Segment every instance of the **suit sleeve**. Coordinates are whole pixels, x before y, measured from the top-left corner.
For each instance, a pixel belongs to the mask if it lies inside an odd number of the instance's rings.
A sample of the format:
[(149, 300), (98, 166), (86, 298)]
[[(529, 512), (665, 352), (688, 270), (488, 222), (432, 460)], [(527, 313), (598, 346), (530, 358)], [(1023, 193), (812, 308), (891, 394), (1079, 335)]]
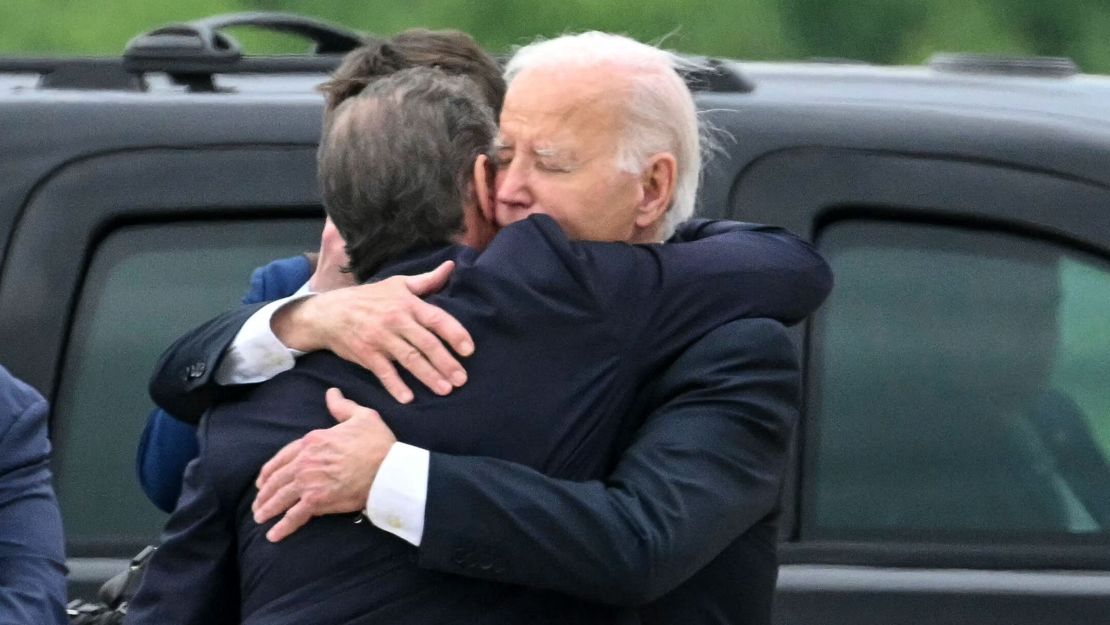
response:
[(157, 403), (176, 411), (177, 419), (163, 408), (156, 408), (149, 416), (139, 444), (136, 465), (141, 487), (150, 500), (163, 511), (171, 512), (181, 491), (182, 478), (186, 465), (199, 453), (194, 424), (212, 403), (218, 388), (212, 378), (223, 354), (249, 316), (268, 301), (290, 295), (308, 280), (313, 270), (312, 263), (303, 255), (275, 261), (253, 270), (248, 290), (242, 301), (248, 307), (228, 313), (182, 337), (163, 355), (151, 382), (150, 393)]
[(605, 481), (571, 482), (550, 478), (526, 467), (496, 459), (435, 454), (431, 456), (424, 535), (418, 552), (421, 567), (474, 577), (555, 590), (598, 602), (643, 605), (674, 589), (775, 508), (792, 428), (797, 420), (799, 373), (793, 346), (781, 324), (763, 319), (738, 320), (710, 333), (684, 353), (657, 382), (654, 400), (660, 402)]
[(147, 497), (160, 509), (171, 513), (181, 492), (183, 475), (187, 464), (199, 454), (195, 426), (176, 419), (164, 411), (156, 408), (149, 417), (140, 439), (136, 463), (140, 484)]
[(224, 313), (196, 328), (178, 339), (163, 353), (156, 367), (148, 388), (151, 397), (158, 406), (175, 417), (187, 423), (196, 424), (207, 409), (214, 404), (218, 396), (219, 388), (213, 376), (225, 351), (248, 318), (265, 304), (260, 303), (243, 306)]
[(499, 280), (557, 303), (610, 315), (617, 333), (629, 338), (632, 361), (650, 363), (668, 361), (705, 333), (727, 322), (742, 318), (771, 318), (787, 324), (798, 322), (816, 310), (831, 291), (832, 275), (829, 266), (811, 245), (780, 228), (726, 221), (698, 221), (683, 226), (673, 243), (641, 245), (568, 240), (554, 220), (544, 215), (534, 215), (502, 230), (476, 263), (487, 281)]
[[(6, 401), (14, 397), (10, 389), (0, 389), (0, 416), (7, 422), (0, 422), (0, 623), (65, 623), (65, 573), (64, 541), (60, 513), (50, 481), (49, 461), (50, 449), (46, 428), (46, 401), (36, 396), (26, 403), (28, 393), (20, 393), (18, 405)], [(0, 367), (0, 384), (13, 380)], [(20, 384), (19, 389), (29, 391), (29, 387)]]
[(771, 318), (786, 324), (796, 323), (812, 314), (825, 300), (832, 288), (832, 275), (829, 266), (810, 244), (781, 228), (730, 221), (695, 220), (682, 226), (671, 244), (629, 246), (630, 258), (614, 263), (609, 254), (598, 257), (598, 271), (617, 272), (607, 292), (624, 297), (631, 284), (640, 290), (633, 294), (654, 305), (642, 307), (650, 316), (644, 328), (665, 341), (672, 342), (684, 335), (697, 337), (727, 321), (740, 318)]
[(189, 332), (173, 343), (161, 356), (149, 385), (149, 393), (156, 404), (170, 415), (187, 423), (196, 424), (204, 412), (215, 402), (219, 388), (213, 377), (224, 353), (246, 321), (267, 302), (291, 295), (307, 281), (313, 270), (311, 262), (303, 255), (274, 261), (252, 272), (248, 290), (243, 299), (244, 306), (224, 313)]

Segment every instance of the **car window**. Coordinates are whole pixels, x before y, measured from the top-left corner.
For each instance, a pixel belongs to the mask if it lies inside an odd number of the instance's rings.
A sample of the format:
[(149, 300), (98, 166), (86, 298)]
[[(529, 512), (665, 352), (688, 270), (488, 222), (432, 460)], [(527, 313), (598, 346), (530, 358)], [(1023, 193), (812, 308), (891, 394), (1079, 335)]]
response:
[(66, 350), (63, 376), (54, 407), (55, 478), (72, 555), (91, 555), (99, 550), (146, 544), (155, 540), (165, 517), (144, 497), (136, 478), (135, 457), (140, 433), (153, 406), (145, 388), (160, 353), (184, 331), (237, 304), (246, 291), (251, 270), (274, 259), (294, 255), (319, 246), (319, 219), (283, 220), (181, 223), (129, 226), (113, 231), (95, 250), (76, 308), (73, 326)]
[(819, 239), (836, 275), (837, 286), (814, 325), (806, 447), (807, 471), (801, 530), (808, 538), (1027, 539), (1034, 535), (1086, 535), (1110, 531), (1110, 309), (1110, 263), (1060, 244), (1010, 233), (916, 223), (847, 221), (830, 225)]

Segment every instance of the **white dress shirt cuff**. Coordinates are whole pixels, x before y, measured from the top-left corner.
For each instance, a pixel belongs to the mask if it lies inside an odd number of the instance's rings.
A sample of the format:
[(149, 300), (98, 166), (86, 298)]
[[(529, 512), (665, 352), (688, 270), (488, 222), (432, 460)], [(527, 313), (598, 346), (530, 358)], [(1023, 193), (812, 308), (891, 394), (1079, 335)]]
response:
[(311, 295), (305, 286), (293, 295), (271, 302), (254, 313), (243, 325), (226, 351), (222, 360), (215, 373), (215, 381), (221, 385), (250, 384), (264, 382), (287, 370), (292, 369), (295, 364), (295, 359), (305, 353), (286, 347), (275, 335), (271, 326), (271, 319), (275, 312), (285, 305)]
[(427, 450), (398, 442), (393, 444), (382, 463), (369, 492), (365, 514), (375, 526), (393, 534), (416, 546), (420, 545), (422, 539), (427, 493), (430, 455)]

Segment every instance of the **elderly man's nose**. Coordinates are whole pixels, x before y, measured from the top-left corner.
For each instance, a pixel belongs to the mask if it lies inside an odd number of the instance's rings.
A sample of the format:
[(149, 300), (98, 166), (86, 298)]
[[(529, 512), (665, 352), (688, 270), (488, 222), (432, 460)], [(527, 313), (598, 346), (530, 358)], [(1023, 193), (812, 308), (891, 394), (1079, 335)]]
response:
[(525, 169), (515, 160), (499, 171), (496, 177), (496, 200), (502, 204), (526, 206), (531, 204), (531, 194)]

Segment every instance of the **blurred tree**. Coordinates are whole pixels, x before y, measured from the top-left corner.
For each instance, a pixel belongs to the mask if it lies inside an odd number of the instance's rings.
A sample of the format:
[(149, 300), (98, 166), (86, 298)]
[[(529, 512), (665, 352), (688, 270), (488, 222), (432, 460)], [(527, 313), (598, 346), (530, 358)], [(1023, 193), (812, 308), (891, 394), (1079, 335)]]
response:
[[(884, 63), (917, 63), (939, 50), (1071, 56), (1087, 71), (1110, 72), (1110, 45), (1105, 43), (1105, 33), (1110, 32), (1110, 5), (1073, 0), (567, 0), (541, 3), (528, 0), (365, 0), (103, 0), (97, 3), (68, 0), (8, 0), (0, 2), (0, 52), (118, 54), (130, 37), (163, 24), (227, 12), (252, 10), (289, 11), (333, 21), (362, 31), (386, 34), (412, 27), (455, 28), (469, 32), (491, 50), (500, 52), (537, 37), (587, 29), (617, 31), (691, 53), (752, 59), (840, 57)], [(241, 28), (233, 33), (251, 52), (298, 52), (305, 44), (292, 38), (257, 34)]]
[(923, 2), (916, 0), (854, 0), (850, 2), (830, 2), (826, 0), (780, 0), (788, 32), (796, 37), (805, 56), (833, 57), (882, 62), (891, 62), (899, 59), (902, 48), (909, 35), (915, 32), (926, 19), (929, 9), (939, 2)]
[(935, 52), (968, 52), (1005, 55), (1026, 54), (1033, 48), (1021, 32), (1011, 27), (1005, 17), (993, 10), (988, 0), (940, 0), (932, 3), (923, 21), (907, 33), (901, 49), (892, 60), (905, 63), (921, 63)]

